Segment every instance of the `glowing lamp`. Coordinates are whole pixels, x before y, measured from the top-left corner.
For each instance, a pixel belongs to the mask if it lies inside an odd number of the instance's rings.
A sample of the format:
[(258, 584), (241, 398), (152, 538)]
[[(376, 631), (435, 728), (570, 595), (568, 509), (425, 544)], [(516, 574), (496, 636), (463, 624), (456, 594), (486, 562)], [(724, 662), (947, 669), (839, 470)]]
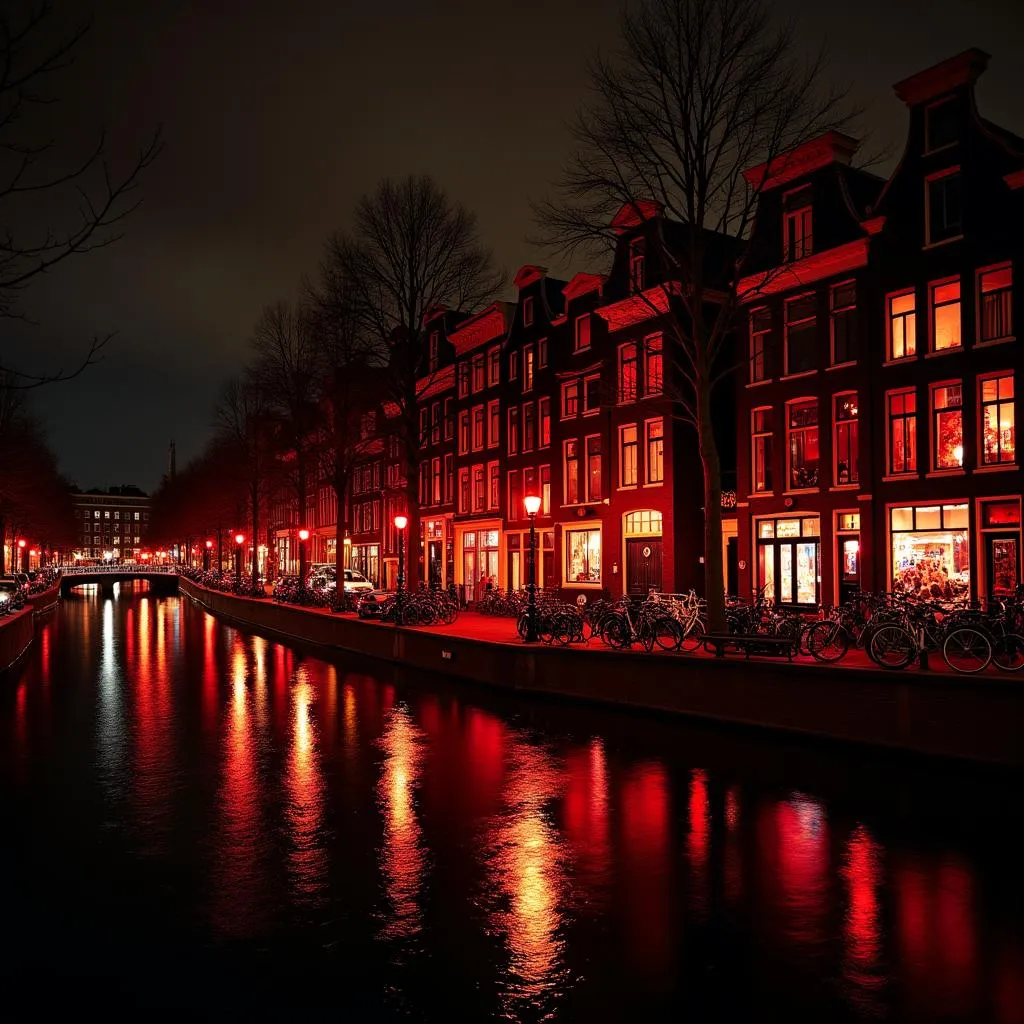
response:
[(964, 450), (962, 445), (957, 445), (954, 449), (953, 453), (955, 461), (959, 465), (963, 465), (963, 458)]
[(32, 557), (36, 556), (37, 552), (35, 549), (30, 549), (30, 556)]
[(235, 543), (240, 546), (244, 543), (245, 539), (245, 535), (241, 533), (236, 533), (234, 537)]
[(524, 499), (524, 505), (528, 516), (534, 516), (539, 512), (542, 501), (540, 496), (534, 495), (527, 495)]
[(26, 545), (26, 541), (23, 539), (19, 539), (17, 543), (20, 549), (24, 549)]
[(394, 525), (399, 531), (403, 531), (408, 526), (408, 520), (407, 516), (399, 514), (394, 517)]
[(303, 528), (298, 531), (299, 540), (303, 542), (308, 541), (311, 532), (307, 529)]
[(213, 545), (213, 544), (212, 540), (206, 540), (205, 545), (207, 549), (211, 549)]

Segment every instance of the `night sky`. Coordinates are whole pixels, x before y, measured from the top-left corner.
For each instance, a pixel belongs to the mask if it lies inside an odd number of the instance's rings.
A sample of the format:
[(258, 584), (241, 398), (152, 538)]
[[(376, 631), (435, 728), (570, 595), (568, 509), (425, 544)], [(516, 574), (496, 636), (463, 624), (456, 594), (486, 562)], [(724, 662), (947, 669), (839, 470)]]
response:
[[(250, 329), (263, 303), (293, 296), (301, 275), (314, 271), (324, 237), (345, 223), (355, 199), (384, 176), (426, 172), (478, 213), (483, 235), (508, 270), (546, 259), (528, 245), (529, 198), (543, 194), (567, 153), (566, 123), (584, 92), (586, 55), (615, 42), (618, 4), (609, 0), (522, 0), (507, 4), (461, 0), (384, 0), (357, 4), (336, 0), (110, 0), (94, 5), (95, 25), (66, 79), (54, 120), (67, 138), (105, 124), (115, 142), (114, 157), (126, 159), (162, 124), (165, 150), (141, 186), (145, 205), (124, 225), (125, 237), (115, 246), (65, 264), (22, 298), (37, 325), (0, 320), (2, 344), (32, 367), (70, 365), (89, 335), (118, 332), (103, 361), (77, 380), (40, 390), (35, 400), (66, 474), (85, 488), (131, 482), (152, 489), (165, 469), (168, 441), (176, 439), (179, 465), (200, 450), (209, 431), (211, 405), (221, 381), (245, 363)], [(800, 36), (811, 44), (825, 36), (837, 81), (851, 81), (879, 140), (901, 147), (905, 110), (891, 93), (891, 83), (974, 44), (994, 55), (978, 90), (982, 114), (1024, 135), (1024, 19), (1015, 1), (863, 0), (846, 4), (790, 0), (778, 6), (798, 16)], [(69, 0), (64, 8), (76, 16), (85, 5)]]

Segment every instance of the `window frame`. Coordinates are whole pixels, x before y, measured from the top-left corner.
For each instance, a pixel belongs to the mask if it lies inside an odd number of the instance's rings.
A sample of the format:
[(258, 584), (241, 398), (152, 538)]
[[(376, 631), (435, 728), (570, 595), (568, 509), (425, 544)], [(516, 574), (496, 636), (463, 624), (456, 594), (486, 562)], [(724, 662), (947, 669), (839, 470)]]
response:
[(630, 295), (642, 293), (645, 287), (646, 239), (642, 236), (630, 239), (629, 246), (628, 280)]
[[(964, 348), (963, 315), (963, 288), (960, 274), (947, 277), (929, 282), (927, 287), (929, 327), (929, 354), (938, 354), (962, 352)], [(955, 283), (958, 287), (958, 297), (956, 302), (959, 312), (959, 343), (954, 346), (947, 346), (940, 349), (936, 347), (936, 308), (952, 306), (953, 302), (948, 300), (937, 305), (935, 298), (935, 290)]]
[[(918, 413), (917, 390), (916, 386), (902, 387), (885, 391), (886, 439), (886, 475), (895, 478), (914, 478), (919, 474)], [(907, 444), (907, 427), (909, 422), (912, 430), (913, 465), (909, 468), (896, 469), (893, 446), (895, 434), (893, 424), (898, 421), (902, 423), (905, 451)], [(909, 396), (913, 399), (914, 407), (912, 412), (907, 413), (905, 401), (903, 410), (895, 414), (892, 409), (893, 399), (899, 397), (905, 398)], [(905, 455), (904, 464), (908, 461)]]
[[(963, 183), (960, 164), (958, 164), (926, 175), (924, 180), (925, 224), (925, 248), (946, 244), (963, 238), (964, 233), (963, 216)], [(937, 239), (932, 237), (932, 186), (937, 183), (954, 177), (958, 180), (960, 189), (960, 221), (956, 232)]]
[(507, 420), (506, 450), (508, 455), (518, 455), (520, 450), (519, 445), (519, 407), (515, 405), (508, 407)]
[[(603, 479), (603, 452), (602, 437), (600, 433), (585, 435), (583, 442), (584, 488), (586, 503), (597, 503), (603, 500), (604, 494)], [(596, 457), (597, 461), (597, 471), (598, 475), (597, 494), (592, 493), (591, 484), (591, 478), (592, 469), (591, 460)], [(592, 452), (592, 442), (596, 442), (596, 452)]]
[(486, 448), (491, 448), (498, 447), (500, 443), (500, 399), (492, 399), (487, 404)]
[[(655, 332), (644, 337), (643, 342), (643, 372), (644, 398), (657, 397), (664, 395), (665, 384), (664, 361), (664, 337), (663, 332)], [(650, 371), (653, 362), (658, 366), (657, 387), (653, 388), (651, 384), (652, 375)]]
[(538, 449), (544, 449), (549, 447), (551, 442), (551, 427), (550, 400), (550, 396), (545, 396), (538, 399)]
[[(855, 365), (857, 363), (856, 350), (857, 312), (857, 281), (854, 277), (830, 285), (829, 294), (830, 366), (835, 367)], [(836, 324), (844, 315), (848, 317), (850, 337), (849, 341), (853, 354), (840, 361), (836, 357)], [(852, 303), (844, 306), (836, 306), (835, 302), (836, 292), (848, 286), (852, 286), (854, 290)]]
[[(664, 417), (650, 417), (644, 420), (645, 457), (644, 464), (645, 469), (644, 482), (645, 487), (662, 486), (665, 482), (665, 434)], [(659, 469), (660, 475), (656, 478), (652, 477), (651, 467), (652, 463), (651, 452), (654, 441), (660, 441), (660, 450), (658, 456)], [(652, 437), (651, 428), (656, 425), (660, 433), (657, 437)]]
[(500, 361), (501, 355), (500, 346), (493, 346), (488, 349), (487, 356), (487, 386), (491, 387), (500, 385)]
[(536, 367), (534, 345), (531, 343), (523, 346), (522, 353), (522, 392), (527, 393), (533, 390), (535, 379)]
[[(562, 548), (562, 578), (563, 586), (574, 589), (585, 588), (599, 589), (603, 584), (603, 531), (602, 524), (589, 523), (585, 525), (575, 525), (563, 527)], [(596, 532), (599, 538), (598, 553), (598, 572), (596, 580), (579, 581), (568, 579), (570, 537), (574, 534), (589, 534)]]
[[(633, 341), (628, 341), (620, 344), (617, 348), (617, 369), (616, 388), (618, 404), (629, 404), (637, 401), (638, 397), (639, 369), (639, 355), (637, 343)], [(628, 363), (632, 363), (632, 386), (628, 394), (624, 388), (625, 380), (623, 369)], [(627, 360), (624, 355), (631, 350), (632, 358)]]
[[(918, 310), (916, 299), (916, 287), (912, 287), (885, 294), (886, 322), (886, 362), (899, 362), (916, 358), (918, 354), (918, 332), (917, 328)], [(897, 318), (901, 321), (902, 327), (904, 353), (898, 356), (894, 353), (894, 340), (893, 323)], [(893, 313), (893, 301), (907, 297), (913, 297), (913, 306), (910, 311)], [(906, 352), (907, 330), (907, 317), (912, 317), (914, 326), (913, 339), (913, 351)]]
[[(774, 407), (768, 405), (751, 408), (751, 443), (750, 494), (774, 494), (773, 466), (774, 452), (774, 430), (772, 421), (775, 413)], [(767, 485), (758, 487), (758, 453), (759, 443), (763, 443), (763, 455), (761, 460), (764, 466), (763, 483)], [(759, 425), (758, 414), (762, 414), (766, 417), (764, 423)]]
[[(591, 373), (583, 376), (581, 384), (581, 390), (580, 394), (581, 400), (582, 415), (586, 417), (595, 415), (599, 413), (601, 408), (601, 373)], [(597, 400), (595, 405), (591, 406), (589, 403), (589, 385), (595, 382), (597, 383)]]
[(948, 96), (927, 105), (924, 112), (924, 131), (925, 139), (924, 154), (928, 155), (942, 151), (957, 144), (960, 140), (955, 138), (934, 146), (931, 139), (931, 120), (930, 116), (934, 110), (943, 107), (952, 107), (956, 101), (954, 96)]
[[(639, 430), (637, 422), (618, 425), (618, 452), (619, 456), (618, 477), (618, 490), (635, 490), (639, 485), (639, 472), (640, 468), (639, 455)], [(626, 464), (625, 453), (627, 448), (632, 448), (632, 480), (627, 480), (625, 474)], [(632, 441), (627, 443), (626, 436), (627, 431), (632, 431)]]
[[(560, 383), (560, 417), (562, 421), (574, 419), (579, 415), (580, 411), (581, 398), (580, 393), (581, 379), (577, 377)], [(574, 408), (573, 412), (568, 412), (568, 403), (570, 391), (574, 392)]]
[(471, 432), (470, 413), (468, 409), (461, 409), (458, 415), (458, 434), (457, 447), (459, 455), (465, 455), (469, 453), (471, 442)]
[[(580, 483), (580, 438), (568, 438), (563, 441), (562, 461), (563, 473), (563, 501), (566, 506), (575, 506), (583, 503), (580, 497), (581, 492)], [(575, 454), (573, 458), (576, 468), (576, 489), (575, 498), (570, 497), (569, 449), (570, 445), (575, 445)]]
[[(813, 243), (813, 196), (810, 184), (804, 184), (796, 188), (784, 192), (782, 197), (783, 209), (782, 237), (783, 245), (783, 263), (787, 264), (800, 261), (814, 254)], [(791, 224), (794, 228), (791, 248), (790, 229)], [(795, 203), (805, 197), (807, 201)], [(800, 231), (795, 230), (799, 225)]]
[[(817, 371), (817, 365), (796, 371), (790, 367), (790, 332), (793, 327), (798, 327), (810, 323), (814, 325), (814, 341), (813, 362), (817, 362), (818, 336), (817, 326), (818, 298), (816, 291), (813, 290), (785, 298), (783, 314), (784, 322), (784, 376), (791, 376), (799, 374), (809, 374)], [(791, 307), (806, 299), (814, 299), (814, 311), (813, 316), (791, 322), (789, 312)]]
[[(859, 418), (860, 404), (857, 390), (847, 390), (831, 395), (832, 417), (832, 483), (834, 487), (859, 486)], [(852, 458), (848, 460), (847, 480), (840, 479), (839, 465), (840, 439), (840, 427), (845, 424), (853, 424), (850, 434), (852, 438), (853, 446)], [(856, 411), (854, 415), (843, 419), (839, 418), (840, 402), (853, 396)]]
[(532, 326), (534, 322), (534, 296), (525, 296), (522, 301), (523, 305), (522, 311), (523, 321), (523, 326), (526, 327)]
[[(584, 352), (591, 348), (591, 314), (588, 312), (577, 315), (574, 321), (573, 350), (574, 353)], [(581, 343), (581, 335), (585, 333), (586, 337), (585, 343)], [(581, 328), (586, 327), (585, 332)]]
[[(788, 400), (785, 404), (785, 433), (786, 455), (785, 492), (807, 492), (819, 490), (821, 486), (822, 475), (821, 470), (821, 439), (820, 402), (817, 396), (804, 395)], [(792, 439), (794, 431), (809, 432), (812, 428), (816, 433), (816, 441), (818, 452), (816, 473), (818, 478), (815, 483), (804, 486), (794, 483), (793, 470), (793, 448)], [(792, 411), (799, 406), (813, 406), (816, 413), (815, 424), (794, 427), (792, 423)]]
[[(487, 429), (486, 408), (485, 404), (481, 403), (474, 406), (471, 411), (471, 443), (472, 451), (477, 452), (483, 450), (486, 446), (487, 439), (486, 434)], [(478, 425), (479, 427), (479, 440), (478, 437)]]
[[(1001, 467), (1013, 467), (1017, 465), (1016, 454), (1016, 390), (1015, 373), (1013, 369), (981, 373), (977, 380), (977, 398), (978, 420), (977, 426), (978, 446), (978, 467), (990, 468)], [(1012, 422), (1013, 442), (1012, 457), (1008, 460), (999, 458), (990, 461), (986, 458), (985, 435), (985, 409), (995, 407), (1001, 420), (1002, 407), (1007, 405), (1010, 409), (1010, 415)], [(997, 398), (988, 400), (984, 399), (984, 387), (986, 383), (1003, 381), (1010, 380), (1011, 392), (1008, 398), (999, 398), (997, 385)], [(998, 450), (1002, 452), (1001, 437)]]
[[(770, 306), (764, 305), (750, 310), (748, 321), (749, 355), (749, 383), (754, 384), (762, 383), (772, 379), (769, 370), (768, 355), (769, 345), (772, 329), (772, 315)], [(755, 329), (755, 324), (757, 317), (762, 314), (767, 317), (767, 326), (760, 329)], [(761, 371), (760, 375), (755, 375), (755, 369), (758, 365), (759, 360)]]
[[(929, 382), (929, 410), (930, 430), (929, 461), (931, 473), (952, 474), (964, 472), (964, 456), (966, 452), (963, 442), (964, 408), (963, 397), (963, 381), (959, 379)], [(958, 466), (942, 466), (938, 464), (939, 417), (954, 409), (959, 409), (961, 439), (959, 447), (961, 448), (961, 459)], [(945, 406), (940, 409), (936, 406), (936, 394), (941, 389), (956, 387), (960, 389), (960, 406)]]
[[(977, 269), (975, 276), (975, 299), (976, 321), (975, 342), (976, 346), (992, 345), (1015, 340), (1013, 320), (1013, 262), (1008, 260)], [(1008, 332), (988, 339), (983, 335), (984, 323), (984, 294), (1002, 294), (1005, 290), (1009, 297), (1007, 305), (1009, 328)], [(996, 289), (988, 293), (981, 291), (984, 276), (1000, 272), (1004, 270), (1010, 271), (1010, 285), (1004, 289)]]

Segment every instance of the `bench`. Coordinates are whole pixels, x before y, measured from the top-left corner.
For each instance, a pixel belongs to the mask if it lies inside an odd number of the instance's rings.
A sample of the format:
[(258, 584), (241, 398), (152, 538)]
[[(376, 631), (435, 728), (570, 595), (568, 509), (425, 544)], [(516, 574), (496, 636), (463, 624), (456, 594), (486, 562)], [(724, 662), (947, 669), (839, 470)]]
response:
[(715, 657), (724, 657), (728, 648), (742, 651), (747, 661), (752, 654), (756, 655), (785, 657), (791, 661), (798, 649), (798, 637), (758, 634), (707, 634), (702, 637), (705, 650), (713, 653)]

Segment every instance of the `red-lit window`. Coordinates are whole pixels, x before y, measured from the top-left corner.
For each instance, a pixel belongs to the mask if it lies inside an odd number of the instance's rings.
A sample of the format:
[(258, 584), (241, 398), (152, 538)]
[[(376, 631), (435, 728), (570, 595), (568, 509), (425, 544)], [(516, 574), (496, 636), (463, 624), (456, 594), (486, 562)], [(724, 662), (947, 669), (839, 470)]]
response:
[(599, 435), (591, 435), (586, 438), (587, 482), (587, 500), (593, 502), (600, 501), (602, 497), (602, 474), (601, 439)]
[(445, 504), (451, 504), (453, 500), (454, 482), (454, 457), (451, 453), (444, 456), (444, 498)]
[(1013, 336), (1012, 312), (1012, 267), (1008, 265), (979, 272), (979, 341), (984, 342), (1002, 340)]
[(768, 348), (771, 330), (771, 315), (767, 307), (751, 311), (750, 320), (750, 381), (754, 383), (767, 379), (769, 375), (768, 364)]
[(982, 426), (982, 461), (984, 465), (1015, 463), (1015, 433), (1014, 378), (1011, 372), (992, 377), (984, 378), (980, 381), (980, 406)]
[(485, 446), (485, 410), (483, 404), (473, 408), (472, 413), (472, 444), (474, 452), (481, 449)]
[(644, 338), (644, 356), (645, 396), (661, 395), (663, 389), (663, 343), (661, 333)]
[(646, 483), (651, 484), (663, 483), (664, 479), (664, 443), (663, 420), (659, 418), (645, 421), (646, 453)]
[(962, 425), (962, 386), (958, 383), (933, 386), (931, 390), (932, 422), (933, 468), (937, 470), (962, 468), (964, 455)]
[(889, 296), (887, 300), (888, 308), (888, 332), (889, 336), (888, 359), (894, 360), (912, 356), (916, 353), (916, 301), (914, 291)]
[(479, 353), (472, 358), (472, 390), (474, 393), (484, 389), (486, 385), (485, 376), (485, 365), (483, 353)]
[(959, 279), (930, 286), (932, 325), (933, 351), (941, 351), (961, 347), (961, 294)]
[(460, 454), (465, 454), (469, 451), (470, 443), (470, 423), (468, 410), (462, 410), (459, 414), (459, 425), (458, 448)]
[(500, 442), (500, 415), (499, 400), (495, 399), (488, 403), (488, 428), (487, 447), (497, 447)]
[(542, 500), (541, 515), (550, 515), (550, 509), (551, 486), (550, 477), (550, 465), (545, 465), (540, 467), (540, 492)]
[(813, 488), (819, 486), (819, 441), (818, 408), (816, 399), (803, 399), (789, 403), (787, 410), (788, 486), (792, 489)]
[(769, 493), (773, 490), (772, 481), (773, 435), (773, 416), (771, 408), (759, 408), (752, 411), (752, 468), (751, 476), (753, 493)]
[(519, 412), (518, 407), (513, 407), (508, 410), (508, 421), (507, 448), (508, 454), (513, 455), (517, 454), (519, 450)]
[(638, 430), (636, 424), (622, 425), (619, 429), (620, 442), (619, 481), (621, 487), (635, 487), (638, 482)]
[(618, 402), (635, 402), (637, 395), (637, 347), (635, 343), (629, 342), (618, 347)]
[(580, 388), (580, 380), (574, 380), (562, 384), (561, 392), (562, 406), (562, 419), (574, 418), (579, 412)]
[(589, 313), (577, 317), (575, 321), (574, 350), (576, 352), (584, 351), (590, 348), (591, 324)]
[(858, 463), (858, 402), (856, 393), (835, 395), (833, 400), (834, 420), (834, 449), (833, 454), (834, 482), (837, 486), (857, 482), (859, 478)]
[(440, 504), (442, 499), (442, 485), (441, 462), (440, 457), (434, 457), (431, 462), (432, 496), (432, 504), (436, 506)]
[(485, 467), (481, 464), (472, 466), (472, 483), (473, 489), (472, 493), (473, 507), (474, 512), (484, 511), (486, 499)]
[(492, 511), (497, 510), (499, 506), (500, 496), (500, 464), (496, 461), (488, 464), (488, 509)]
[(914, 389), (887, 392), (889, 460), (888, 473), (895, 475), (917, 472), (916, 443), (917, 434), (916, 395)]
[(539, 445), (540, 448), (545, 448), (550, 445), (551, 433), (550, 399), (546, 397), (540, 399), (538, 403), (540, 428)]
[(499, 384), (500, 370), (500, 346), (495, 346), (488, 350), (488, 386), (495, 386)]
[(580, 500), (580, 465), (579, 444), (578, 440), (569, 440), (564, 442), (564, 472), (565, 500), (566, 504), (578, 504)]
[(520, 485), (520, 473), (516, 470), (512, 470), (508, 472), (508, 488), (509, 502), (507, 512), (507, 518), (510, 520), (515, 520), (520, 518), (522, 513), (522, 503)]

